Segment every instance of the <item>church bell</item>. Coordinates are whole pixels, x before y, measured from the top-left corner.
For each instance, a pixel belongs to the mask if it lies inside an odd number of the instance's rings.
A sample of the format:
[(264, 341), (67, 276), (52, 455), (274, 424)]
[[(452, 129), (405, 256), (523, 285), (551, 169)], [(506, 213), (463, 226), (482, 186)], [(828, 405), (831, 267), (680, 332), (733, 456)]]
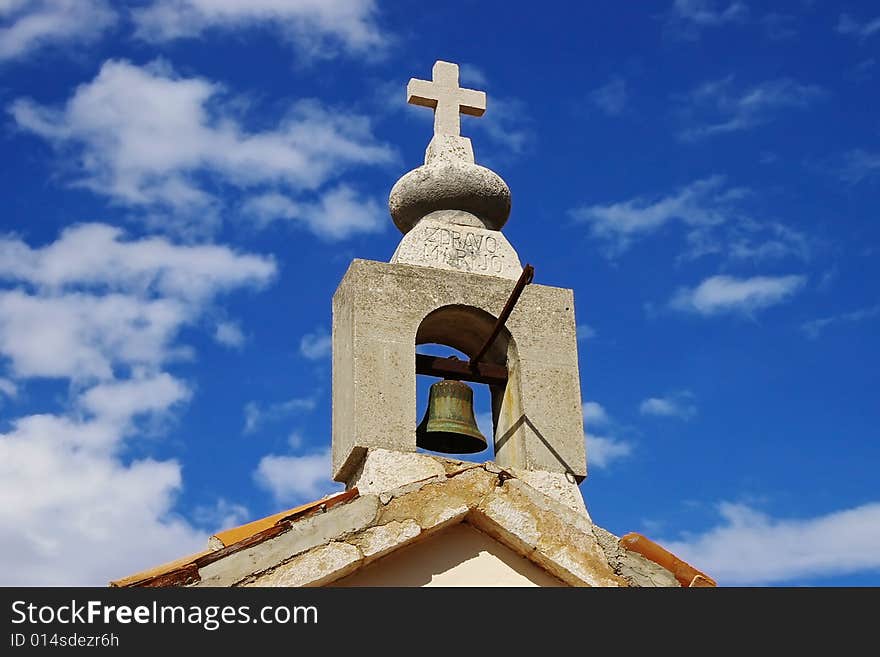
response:
[(477, 453), (487, 449), (487, 441), (478, 428), (475, 419), (473, 407), (473, 391), (468, 385), (460, 381), (448, 379), (431, 384), (428, 405), (424, 417), (416, 429), (416, 443), (418, 447), (437, 452), (453, 454)]

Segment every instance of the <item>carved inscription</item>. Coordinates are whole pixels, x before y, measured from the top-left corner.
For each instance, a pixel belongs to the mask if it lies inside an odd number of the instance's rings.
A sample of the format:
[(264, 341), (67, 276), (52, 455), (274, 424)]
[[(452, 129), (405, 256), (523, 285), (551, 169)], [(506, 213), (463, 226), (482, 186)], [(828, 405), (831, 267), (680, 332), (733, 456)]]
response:
[(464, 227), (456, 228), (425, 226), (423, 258), (429, 262), (446, 263), (451, 266), (465, 271), (501, 273), (504, 267), (504, 254), (498, 251), (498, 240), (494, 237), (473, 232)]

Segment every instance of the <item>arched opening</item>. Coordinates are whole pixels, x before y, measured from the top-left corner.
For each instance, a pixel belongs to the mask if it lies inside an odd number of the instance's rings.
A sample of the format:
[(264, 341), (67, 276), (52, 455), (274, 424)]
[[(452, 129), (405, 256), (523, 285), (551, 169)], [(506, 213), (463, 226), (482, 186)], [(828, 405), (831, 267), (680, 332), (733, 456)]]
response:
[[(434, 310), (425, 317), (419, 326), (416, 337), (416, 354), (445, 358), (452, 357), (465, 362), (478, 353), (491, 335), (497, 318), (478, 308), (461, 305), (450, 305)], [(506, 388), (506, 381), (491, 383), (480, 382), (460, 377), (473, 390), (474, 414), (477, 425), (488, 443), (486, 449), (476, 453), (460, 454), (448, 452), (432, 452), (463, 460), (479, 462), (495, 460), (495, 444), (499, 415)], [(514, 348), (512, 337), (506, 329), (502, 329), (479, 362), (505, 367), (516, 358), (511, 358)], [(419, 374), (416, 379), (417, 424), (422, 421), (428, 405), (429, 391), (432, 384), (443, 379), (439, 374)], [(417, 451), (428, 451), (419, 447)]]
[[(473, 403), (474, 415), (478, 428), (487, 441), (487, 447), (483, 451), (472, 453), (453, 453), (433, 452), (417, 446), (417, 451), (441, 455), (468, 461), (479, 462), (494, 460), (494, 423), (492, 409), (492, 394), (489, 385), (472, 382), (465, 382), (473, 391)], [(432, 384), (443, 379), (430, 375), (416, 375), (417, 423), (421, 422), (427, 409), (429, 396), (429, 391)], [(463, 352), (446, 345), (431, 343), (420, 345), (416, 353), (446, 358), (451, 356), (467, 362), (468, 358)]]

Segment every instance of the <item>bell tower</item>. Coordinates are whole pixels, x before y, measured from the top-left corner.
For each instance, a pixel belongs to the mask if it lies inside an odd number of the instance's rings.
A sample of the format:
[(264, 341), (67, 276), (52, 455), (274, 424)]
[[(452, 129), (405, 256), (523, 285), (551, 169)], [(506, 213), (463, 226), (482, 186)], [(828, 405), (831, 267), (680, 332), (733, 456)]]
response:
[[(495, 463), (583, 514), (587, 514), (577, 485), (587, 474), (573, 297), (573, 290), (532, 283), (533, 267), (523, 267), (516, 251), (501, 232), (511, 211), (510, 188), (496, 172), (475, 163), (471, 140), (460, 135), (460, 113), (481, 116), (486, 110), (486, 93), (459, 87), (458, 65), (437, 60), (430, 80), (411, 79), (407, 88), (407, 102), (434, 109), (434, 134), (426, 150), (424, 164), (403, 175), (390, 191), (390, 215), (403, 236), (389, 263), (354, 259), (333, 296), (333, 403), (332, 456), (333, 478), (363, 492), (378, 492), (444, 473), (443, 456), (419, 450), (459, 453), (481, 451), (480, 437), (494, 445)], [(482, 437), (469, 412), (469, 385), (488, 385), (492, 395), (493, 434)], [(416, 406), (416, 374), (436, 377), (428, 410), (421, 416)], [(447, 345), (467, 355), (468, 361), (417, 354), (416, 346), (429, 343)]]

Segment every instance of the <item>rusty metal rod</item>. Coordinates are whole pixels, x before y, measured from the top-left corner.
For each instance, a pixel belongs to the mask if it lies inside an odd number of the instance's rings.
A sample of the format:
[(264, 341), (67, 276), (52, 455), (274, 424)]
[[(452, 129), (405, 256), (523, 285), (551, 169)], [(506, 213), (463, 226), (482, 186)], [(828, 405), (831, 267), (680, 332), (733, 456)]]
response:
[(503, 309), (498, 317), (492, 332), (480, 350), (470, 359), (469, 364), (472, 368), (477, 365), (494, 342), (512, 311), (526, 285), (532, 282), (534, 275), (534, 267), (528, 263), (525, 267)]

